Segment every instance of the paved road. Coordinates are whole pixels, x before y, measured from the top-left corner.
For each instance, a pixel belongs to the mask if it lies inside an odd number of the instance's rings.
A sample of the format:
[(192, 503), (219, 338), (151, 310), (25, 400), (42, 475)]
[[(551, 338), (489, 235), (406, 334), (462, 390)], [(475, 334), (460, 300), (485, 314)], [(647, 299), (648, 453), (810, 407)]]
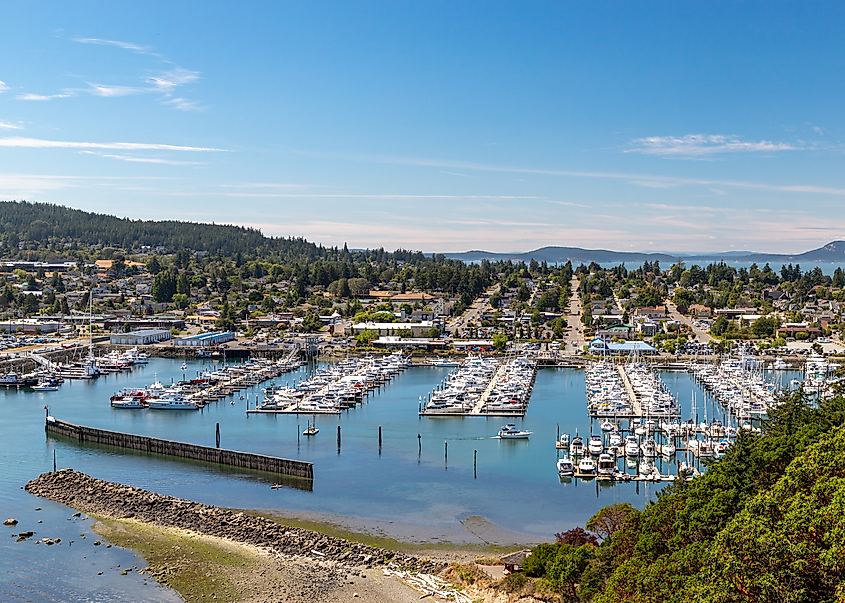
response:
[(670, 318), (681, 323), (686, 325), (695, 333), (697, 341), (704, 343), (714, 341), (716, 340), (700, 327), (694, 325), (693, 320), (686, 316), (682, 315), (677, 311), (677, 307), (671, 302), (667, 300), (666, 305)]
[(567, 330), (567, 345), (565, 353), (571, 355), (577, 350), (581, 350), (586, 343), (583, 331), (584, 327), (581, 322), (582, 305), (579, 293), (580, 282), (578, 278), (573, 276), (570, 283), (572, 295), (569, 301), (569, 315), (566, 317), (568, 324), (571, 328)]
[(446, 331), (453, 335), (459, 330), (464, 329), (470, 322), (474, 322), (478, 326), (481, 322), (481, 317), (488, 308), (490, 296), (499, 289), (499, 283), (492, 286), (473, 303), (464, 314), (449, 321), (446, 326)]

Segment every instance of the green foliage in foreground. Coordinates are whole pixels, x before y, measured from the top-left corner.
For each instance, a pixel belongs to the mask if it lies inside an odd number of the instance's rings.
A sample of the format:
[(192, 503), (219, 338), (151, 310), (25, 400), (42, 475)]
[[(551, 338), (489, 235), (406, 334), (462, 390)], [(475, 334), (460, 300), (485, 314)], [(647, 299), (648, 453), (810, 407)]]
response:
[(845, 602), (845, 399), (841, 395), (813, 406), (797, 392), (771, 412), (763, 435), (743, 433), (732, 450), (694, 481), (672, 484), (642, 511), (627, 512), (621, 525), (614, 525), (600, 546), (542, 545), (524, 562), (527, 569), (566, 600), (609, 602), (790, 602)]

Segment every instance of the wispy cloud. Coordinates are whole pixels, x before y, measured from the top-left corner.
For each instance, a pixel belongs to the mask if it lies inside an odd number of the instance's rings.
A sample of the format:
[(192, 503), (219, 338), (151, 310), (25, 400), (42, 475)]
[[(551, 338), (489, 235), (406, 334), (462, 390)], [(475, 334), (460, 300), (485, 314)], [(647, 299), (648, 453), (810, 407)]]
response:
[(636, 139), (631, 142), (632, 148), (625, 150), (626, 154), (632, 152), (653, 155), (700, 157), (726, 153), (773, 152), (798, 150), (802, 148), (789, 143), (768, 141), (750, 142), (744, 141), (736, 136), (696, 134), (679, 137), (667, 136), (658, 136)]
[(116, 97), (133, 95), (141, 93), (150, 92), (150, 90), (136, 87), (118, 86), (114, 86), (94, 84), (89, 82), (90, 88), (85, 91), (95, 96), (108, 97)]
[(129, 150), (154, 150), (177, 151), (196, 151), (207, 152), (212, 151), (219, 152), (226, 151), (223, 149), (151, 143), (112, 142), (106, 143), (82, 142), (53, 141), (28, 138), (9, 137), (0, 139), (0, 147), (48, 148), (106, 149)]
[(354, 155), (334, 153), (314, 153), (297, 151), (300, 155), (326, 157), (356, 161), (427, 167), (448, 168), (479, 171), (584, 178), (628, 180), (632, 184), (654, 188), (664, 188), (679, 186), (729, 187), (787, 193), (806, 193), (845, 196), (845, 189), (810, 185), (780, 185), (764, 183), (710, 179), (699, 179), (647, 174), (636, 174), (620, 172), (599, 172), (543, 169), (500, 165), (494, 165), (457, 161), (374, 155)]
[(110, 158), (130, 162), (147, 163), (171, 165), (176, 165), (180, 166), (185, 165), (205, 165), (205, 162), (184, 161), (174, 160), (152, 157), (145, 157), (122, 155), (108, 154), (82, 150), (80, 153), (93, 155), (101, 157)]
[(153, 84), (158, 90), (169, 91), (176, 87), (195, 82), (199, 79), (201, 73), (180, 68), (176, 68), (168, 72), (147, 78), (147, 82)]
[(46, 101), (51, 100), (57, 98), (67, 98), (75, 95), (68, 93), (63, 94), (47, 95), (43, 95), (31, 93), (23, 93), (14, 97), (18, 100), (33, 101)]
[(0, 93), (2, 93), (4, 91), (9, 90), (9, 87), (2, 81), (0, 81)]
[(548, 200), (547, 202), (564, 206), (578, 207), (585, 208), (590, 208), (590, 206), (588, 205), (581, 204), (570, 202), (552, 200)]
[(0, 120), (0, 129), (22, 129), (22, 126), (15, 124), (14, 124)]
[(164, 102), (164, 104), (171, 105), (180, 110), (188, 111), (197, 110), (201, 109), (197, 101), (192, 101), (182, 98), (175, 98)]
[(150, 53), (151, 47), (143, 46), (131, 43), (119, 41), (93, 38), (85, 38), (77, 37), (72, 40), (79, 43), (113, 46), (132, 51), (145, 54), (151, 54), (155, 56), (161, 56), (151, 52)]
[(275, 197), (284, 198), (288, 197), (299, 198), (333, 198), (378, 199), (460, 199), (483, 200), (545, 200), (545, 197), (529, 196), (506, 196), (484, 195), (427, 195), (405, 194), (355, 194), (333, 193), (310, 193), (306, 194), (296, 193), (236, 193), (222, 193), (226, 196), (239, 197)]

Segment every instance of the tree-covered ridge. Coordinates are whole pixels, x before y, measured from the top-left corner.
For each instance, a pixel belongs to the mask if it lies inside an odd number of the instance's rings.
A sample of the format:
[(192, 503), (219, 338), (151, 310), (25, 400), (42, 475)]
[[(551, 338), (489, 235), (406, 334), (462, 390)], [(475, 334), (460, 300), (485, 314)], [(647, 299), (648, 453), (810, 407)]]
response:
[(1, 201), (0, 206), (0, 240), (4, 244), (6, 255), (17, 255), (18, 244), (23, 242), (26, 250), (40, 252), (39, 256), (46, 257), (48, 251), (58, 256), (80, 247), (98, 246), (119, 248), (127, 252), (141, 246), (162, 247), (171, 252), (187, 249), (231, 258), (238, 254), (255, 256), (284, 263), (297, 261), (310, 263), (318, 260), (356, 258), (378, 262), (389, 260), (419, 262), (424, 260), (423, 253), (400, 250), (390, 254), (382, 249), (354, 252), (321, 246), (298, 237), (267, 237), (256, 228), (169, 220), (135, 220), (90, 212), (44, 203)]
[(606, 537), (599, 546), (566, 542), (540, 546), (524, 565), (548, 589), (564, 600), (592, 601), (596, 603), (641, 602), (821, 602), (845, 602), (845, 399), (842, 394), (814, 405), (797, 392), (772, 411), (763, 435), (743, 432), (730, 452), (710, 466), (706, 473), (690, 482), (675, 482), (641, 512), (627, 508), (621, 527), (591, 520), (587, 527)]

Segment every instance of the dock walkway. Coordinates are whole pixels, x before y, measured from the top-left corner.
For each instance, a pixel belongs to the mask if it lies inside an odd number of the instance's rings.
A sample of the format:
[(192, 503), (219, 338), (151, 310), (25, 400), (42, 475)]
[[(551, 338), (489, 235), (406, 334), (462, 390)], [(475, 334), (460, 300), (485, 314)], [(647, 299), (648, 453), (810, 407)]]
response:
[(470, 414), (481, 414), (486, 404), (493, 389), (500, 380), (507, 370), (507, 364), (504, 363), (499, 366), (476, 404)]
[(624, 365), (620, 364), (616, 366), (631, 402), (634, 416), (639, 417), (643, 416), (641, 404), (639, 398), (634, 391), (626, 371)]

